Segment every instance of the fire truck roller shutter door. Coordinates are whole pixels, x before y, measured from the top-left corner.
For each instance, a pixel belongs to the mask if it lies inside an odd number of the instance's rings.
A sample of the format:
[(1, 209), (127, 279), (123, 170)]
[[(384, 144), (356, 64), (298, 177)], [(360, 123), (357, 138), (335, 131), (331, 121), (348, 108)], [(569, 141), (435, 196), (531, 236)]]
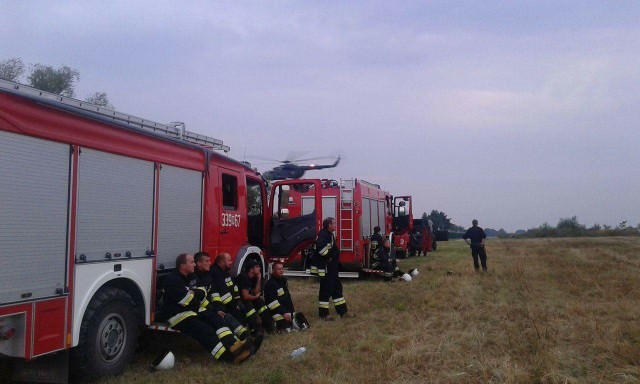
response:
[(378, 226), (382, 229), (383, 235), (386, 234), (385, 221), (385, 212), (386, 214), (385, 206), (385, 202), (383, 201), (378, 201)]
[(362, 201), (361, 232), (362, 236), (366, 237), (370, 237), (372, 233), (371, 219), (370, 200), (367, 198), (363, 198)]
[[(63, 144), (12, 133), (0, 131), (0, 304), (16, 301), (57, 295), (65, 286), (65, 272), (68, 201), (69, 195), (70, 145)], [(37, 268), (33, 266), (46, 266)]]
[(202, 202), (202, 173), (166, 165), (162, 165), (160, 172), (159, 189), (159, 194), (157, 268), (174, 268), (176, 255), (186, 252), (193, 254), (199, 251), (201, 242)]
[(370, 202), (370, 213), (371, 217), (370, 224), (370, 228), (371, 233), (367, 234), (370, 237), (373, 233), (373, 229), (377, 226), (379, 226), (378, 211), (377, 201), (373, 199), (372, 199), (368, 202)]
[(77, 224), (77, 244), (76, 257), (84, 255), (86, 261), (108, 261), (107, 253), (111, 255), (112, 259), (146, 257), (152, 246), (153, 207), (154, 187), (154, 163), (88, 149), (82, 149), (79, 160)]

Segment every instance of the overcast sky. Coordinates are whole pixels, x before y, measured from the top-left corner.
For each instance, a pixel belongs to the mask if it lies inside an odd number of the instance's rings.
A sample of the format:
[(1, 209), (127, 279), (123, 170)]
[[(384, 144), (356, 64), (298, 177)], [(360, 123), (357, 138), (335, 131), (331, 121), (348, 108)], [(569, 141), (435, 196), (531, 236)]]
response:
[(481, 226), (507, 230), (526, 229), (576, 215), (581, 223), (616, 225), (625, 219), (635, 227), (640, 221), (640, 1), (366, 1), (269, 2), (153, 1), (0, 1), (0, 61), (17, 56), (27, 63), (71, 66), (82, 73), (75, 92), (80, 99), (96, 91), (105, 91), (117, 110), (160, 122), (185, 121), (189, 130), (218, 137), (231, 147), (230, 157), (261, 163), (251, 157), (286, 158), (291, 151), (308, 151), (307, 156), (343, 154), (339, 169), (306, 174), (310, 177), (358, 178), (377, 183), (394, 195), (413, 194), (415, 212), (442, 210), (457, 224), (467, 226), (476, 217)]

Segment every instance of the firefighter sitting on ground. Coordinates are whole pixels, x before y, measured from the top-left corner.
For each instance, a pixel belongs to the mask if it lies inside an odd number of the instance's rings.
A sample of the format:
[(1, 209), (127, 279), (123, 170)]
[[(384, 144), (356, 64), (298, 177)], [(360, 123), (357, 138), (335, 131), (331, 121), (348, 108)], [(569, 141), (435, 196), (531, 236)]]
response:
[(262, 340), (253, 340), (246, 327), (241, 324), (239, 320), (229, 313), (225, 313), (219, 294), (212, 289), (213, 285), (213, 279), (210, 272), (211, 266), (211, 258), (207, 252), (199, 252), (194, 255), (194, 259), (196, 266), (196, 282), (198, 287), (208, 293), (206, 299), (203, 301), (199, 310), (199, 316), (206, 321), (216, 323), (218, 322), (218, 318), (222, 318), (230, 329), (232, 330), (238, 339), (247, 341), (251, 345), (252, 343), (255, 347), (254, 351), (258, 349)]
[(378, 248), (382, 246), (383, 241), (383, 237), (380, 233), (381, 229), (379, 226), (375, 226), (374, 229), (374, 233), (371, 237), (370, 240), (370, 244), (371, 254), (373, 255), (378, 249)]
[(264, 296), (270, 310), (275, 321), (278, 330), (289, 332), (293, 329), (298, 330), (303, 330), (308, 328), (308, 323), (301, 313), (295, 313), (294, 306), (288, 287), (287, 279), (284, 276), (283, 262), (274, 262), (272, 269), (273, 271), (271, 277), (266, 283), (264, 289)]
[(211, 268), (211, 274), (213, 282), (212, 287), (212, 294), (218, 294), (220, 298), (219, 309), (220, 310), (233, 316), (244, 324), (249, 326), (251, 333), (254, 337), (262, 337), (263, 333), (260, 330), (255, 311), (253, 312), (247, 311), (241, 304), (239, 289), (230, 276), (229, 273), (233, 265), (230, 254), (222, 252), (216, 258), (214, 264)]
[(244, 268), (245, 270), (236, 276), (235, 281), (240, 291), (240, 296), (246, 312), (247, 316), (256, 315), (260, 318), (262, 330), (269, 332), (273, 332), (274, 328), (272, 316), (261, 296), (262, 290), (262, 273), (259, 262), (254, 259), (250, 259), (245, 262)]
[(169, 323), (171, 327), (196, 339), (216, 360), (239, 363), (250, 357), (250, 348), (244, 341), (238, 340), (227, 326), (221, 317), (214, 326), (209, 319), (205, 320), (199, 314), (200, 304), (207, 298), (204, 290), (197, 288), (194, 272), (195, 266), (193, 255), (184, 253), (178, 256), (176, 260), (176, 270), (165, 278), (162, 300), (165, 313), (169, 318)]
[[(393, 277), (401, 277), (401, 280), (406, 281), (411, 281), (411, 276), (400, 270), (397, 266), (395, 255), (391, 248), (390, 240), (386, 238), (382, 241), (382, 246), (374, 253), (372, 261), (371, 268), (375, 270), (382, 270), (385, 281), (392, 281)], [(416, 271), (414, 269), (410, 272)]]

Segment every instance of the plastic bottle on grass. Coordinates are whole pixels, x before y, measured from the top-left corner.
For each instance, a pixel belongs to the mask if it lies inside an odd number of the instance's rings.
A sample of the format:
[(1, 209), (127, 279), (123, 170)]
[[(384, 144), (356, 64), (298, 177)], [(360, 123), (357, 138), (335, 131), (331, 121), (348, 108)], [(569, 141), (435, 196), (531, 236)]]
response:
[(304, 347), (300, 347), (292, 352), (291, 356), (294, 360), (295, 359), (305, 354), (306, 352), (306, 348)]

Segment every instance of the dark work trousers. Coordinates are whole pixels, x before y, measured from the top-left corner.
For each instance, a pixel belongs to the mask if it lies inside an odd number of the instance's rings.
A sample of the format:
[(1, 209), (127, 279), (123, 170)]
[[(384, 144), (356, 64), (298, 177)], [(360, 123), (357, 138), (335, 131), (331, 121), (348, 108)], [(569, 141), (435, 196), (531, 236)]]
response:
[(479, 246), (471, 244), (471, 250), (474, 263), (474, 267), (476, 271), (480, 269), (479, 261), (478, 263), (478, 259), (479, 257), (480, 261), (482, 268), (485, 272), (487, 270), (487, 266), (486, 261), (487, 258), (484, 246)]
[[(286, 320), (283, 315), (278, 314), (274, 314), (273, 316), (276, 321), (276, 328), (279, 330), (284, 330), (291, 329), (292, 327), (292, 323)], [(293, 313), (290, 314), (293, 316)]]
[[(217, 330), (222, 329), (226, 331), (225, 327), (232, 331), (236, 335), (238, 339), (243, 340), (248, 336), (248, 331), (239, 321), (229, 314), (225, 314), (224, 318), (220, 316), (216, 310), (209, 309), (200, 313), (197, 315)], [(225, 347), (229, 348), (235, 342), (235, 338), (226, 336), (221, 339)]]
[(270, 332), (274, 329), (273, 320), (272, 316), (269, 310), (265, 304), (263, 298), (259, 298), (251, 301), (243, 301), (242, 304), (245, 310), (245, 317), (247, 317), (247, 320), (251, 325), (253, 321), (257, 325), (257, 317), (260, 317), (262, 327), (266, 330)]
[(320, 278), (319, 299), (319, 316), (322, 318), (329, 315), (329, 301), (332, 297), (337, 314), (341, 316), (347, 313), (347, 307), (346, 302), (343, 296), (343, 287), (339, 279), (339, 273), (336, 267), (335, 271), (330, 269), (327, 273), (325, 277)]
[(259, 331), (259, 324), (258, 324), (256, 311), (251, 307), (247, 308), (244, 302), (239, 302), (239, 309), (233, 309), (228, 312), (232, 315), (244, 325), (250, 329), (252, 334), (254, 334)]
[(377, 270), (382, 270), (385, 281), (391, 281), (394, 274), (395, 269), (391, 262), (385, 262), (387, 263), (379, 262), (374, 262), (371, 268)]
[(195, 339), (208, 351), (209, 351), (216, 360), (228, 361), (232, 358), (231, 354), (221, 341), (219, 337), (216, 329), (198, 316), (191, 316), (181, 321), (173, 327), (177, 330)]

